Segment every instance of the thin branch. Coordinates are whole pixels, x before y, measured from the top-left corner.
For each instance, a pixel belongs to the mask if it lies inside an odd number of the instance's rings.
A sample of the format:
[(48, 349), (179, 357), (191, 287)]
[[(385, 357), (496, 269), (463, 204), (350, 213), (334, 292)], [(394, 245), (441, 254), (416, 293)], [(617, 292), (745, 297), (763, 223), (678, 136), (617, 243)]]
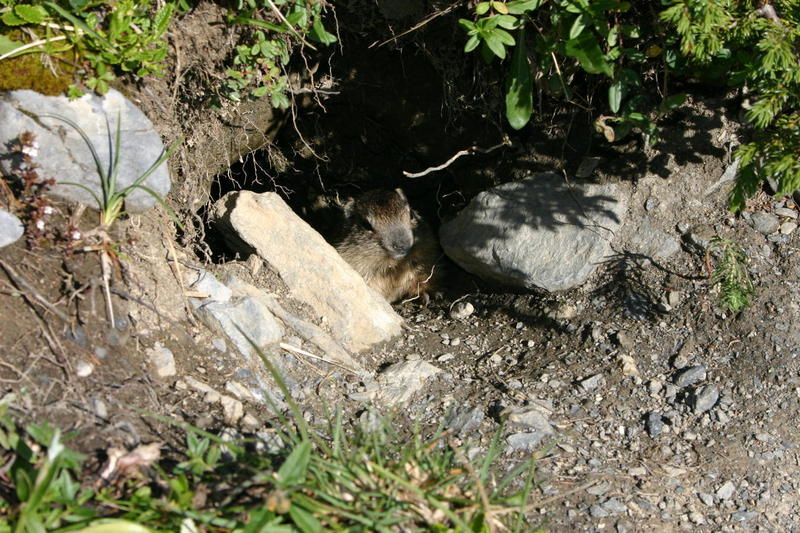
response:
[(23, 296), (30, 301), (31, 297), (57, 316), (59, 318), (66, 323), (71, 323), (70, 318), (42, 296), (23, 278), (17, 274), (15, 270), (3, 260), (0, 260), (0, 265), (17, 288), (23, 292)]
[(317, 359), (347, 371), (355, 375), (359, 375), (358, 373), (344, 365), (340, 363), (336, 362), (324, 357), (316, 355), (300, 348), (295, 347), (286, 343), (281, 342), (279, 345), (282, 349), (312, 358)]
[(407, 30), (404, 31), (399, 34), (376, 45), (375, 43), (371, 44), (368, 48), (381, 47), (406, 35), (415, 31), (439, 17), (444, 15), (450, 12), (464, 3), (463, 0), (455, 2), (443, 10), (435, 12), (424, 19)]
[(433, 172), (442, 170), (450, 165), (459, 158), (465, 155), (473, 155), (477, 153), (486, 154), (506, 146), (511, 146), (511, 140), (506, 136), (501, 143), (487, 149), (483, 149), (474, 145), (466, 149), (459, 151), (444, 163), (440, 165), (432, 167), (420, 172), (414, 173), (406, 171), (402, 171), (404, 175), (409, 178), (415, 178), (423, 176)]
[(53, 38), (45, 39), (41, 39), (27, 44), (19, 47), (4, 54), (0, 56), (0, 61), (15, 55), (23, 51), (40, 45), (45, 44), (56, 41), (66, 39), (66, 36), (58, 36)]
[(285, 17), (275, 5), (272, 0), (266, 0), (268, 4), (272, 10), (281, 21), (287, 26), (288, 30), (304, 44), (311, 48), (313, 51), (317, 48), (312, 45), (301, 35), (297, 32), (289, 21)]

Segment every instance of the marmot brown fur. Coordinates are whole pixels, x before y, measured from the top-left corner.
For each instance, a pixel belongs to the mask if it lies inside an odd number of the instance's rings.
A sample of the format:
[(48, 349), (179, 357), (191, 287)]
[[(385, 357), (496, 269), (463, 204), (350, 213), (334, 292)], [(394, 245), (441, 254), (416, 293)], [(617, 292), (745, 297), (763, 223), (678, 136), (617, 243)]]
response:
[(367, 192), (345, 204), (345, 223), (339, 238), (333, 243), (338, 252), (365, 280), (370, 287), (377, 291), (391, 304), (405, 297), (413, 298), (420, 297), (426, 304), (440, 274), (442, 253), (438, 241), (431, 228), (411, 208), (405, 195), (401, 189), (389, 190), (375, 190)]

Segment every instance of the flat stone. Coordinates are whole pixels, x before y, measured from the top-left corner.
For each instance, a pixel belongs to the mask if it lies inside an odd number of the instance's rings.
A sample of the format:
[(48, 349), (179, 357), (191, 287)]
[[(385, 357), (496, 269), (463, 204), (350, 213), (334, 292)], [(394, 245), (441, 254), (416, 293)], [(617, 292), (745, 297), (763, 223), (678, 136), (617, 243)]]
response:
[(24, 227), (20, 220), (14, 215), (4, 210), (0, 209), (0, 248), (17, 241), (24, 234)]
[(706, 379), (707, 374), (706, 369), (703, 365), (696, 365), (681, 370), (676, 374), (674, 382), (676, 386), (683, 388), (689, 386)]
[(751, 214), (751, 222), (754, 228), (759, 232), (765, 235), (769, 235), (778, 231), (780, 225), (780, 221), (778, 217), (771, 213), (758, 211)]
[(241, 401), (225, 395), (221, 395), (220, 400), (223, 409), (224, 419), (227, 424), (232, 425), (236, 424), (244, 415), (244, 407)]
[(459, 409), (455, 409), (451, 414), (446, 421), (447, 427), (456, 434), (461, 435), (465, 435), (476, 428), (479, 427), (485, 416), (482, 407), (475, 407), (471, 408), (467, 406)]
[(257, 194), (249, 191), (230, 192), (214, 204), (209, 217), (213, 225), (221, 231), (229, 245), (246, 253), (254, 251), (275, 269), (289, 288), (294, 297), (306, 303), (319, 315), (325, 318), (334, 337), (348, 350), (357, 352), (400, 334), (402, 320), (379, 294), (368, 287), (364, 281), (317, 232), (295, 214), (276, 193)]
[(735, 492), (736, 488), (735, 484), (729, 480), (722, 485), (716, 492), (717, 498), (722, 501), (729, 500)]
[(378, 386), (374, 393), (375, 401), (388, 407), (395, 407), (409, 403), (415, 393), (423, 388), (428, 380), (442, 371), (438, 368), (424, 361), (419, 360), (415, 361), (408, 361), (392, 364), (378, 376)]
[[(107, 165), (109, 160), (109, 138), (108, 121), (112, 138), (115, 134), (117, 119), (121, 124), (117, 191), (124, 189), (145, 173), (160, 156), (165, 147), (149, 119), (134, 104), (115, 89), (110, 89), (104, 96), (88, 94), (72, 101), (64, 96), (46, 96), (30, 90), (20, 90), (3, 93), (0, 98), (0, 171), (6, 176), (21, 163), (19, 155), (13, 153), (6, 157), (1, 153), (23, 132), (32, 132), (42, 149), (33, 160), (39, 165), (38, 174), (44, 178), (55, 177), (57, 182), (49, 194), (96, 208), (98, 203), (89, 192), (80, 187), (58, 182), (62, 179), (82, 184), (102, 197), (100, 178), (91, 152), (86, 143), (75, 129), (59, 119), (41, 116), (48, 113), (63, 116), (75, 122), (89, 137), (103, 165)], [(158, 167), (143, 183), (163, 198), (170, 190), (169, 168), (166, 163)], [(125, 200), (125, 210), (129, 212), (143, 212), (155, 205), (157, 200), (143, 190), (132, 190)], [(28, 113), (41, 117), (35, 121)]]
[(645, 256), (652, 259), (664, 259), (669, 257), (680, 251), (680, 244), (676, 238), (662, 231), (652, 222), (649, 219), (645, 218), (636, 222), (628, 220), (628, 224), (632, 226), (634, 230), (631, 235), (630, 240), (631, 251)]
[(713, 384), (709, 384), (701, 387), (693, 393), (692, 402), (695, 414), (701, 414), (712, 409), (717, 402), (720, 394), (717, 386)]
[(779, 230), (782, 235), (788, 235), (792, 233), (797, 229), (798, 225), (796, 222), (788, 221), (780, 224)]
[(482, 278), (521, 288), (540, 288), (552, 291), (569, 289), (585, 282), (610, 252), (611, 240), (621, 225), (627, 208), (628, 194), (615, 184), (584, 184), (568, 186), (561, 175), (550, 172), (534, 175), (519, 181), (509, 182), (479, 194), (452, 220), (443, 225), (440, 232), (441, 242), (446, 254), (464, 269)]

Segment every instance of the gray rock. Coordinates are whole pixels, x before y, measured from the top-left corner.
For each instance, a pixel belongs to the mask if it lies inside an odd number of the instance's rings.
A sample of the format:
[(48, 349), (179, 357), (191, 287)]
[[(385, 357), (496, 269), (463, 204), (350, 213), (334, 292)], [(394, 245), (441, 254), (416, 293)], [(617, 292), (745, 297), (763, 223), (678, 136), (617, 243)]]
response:
[(714, 500), (712, 495), (708, 493), (702, 492), (698, 492), (698, 496), (701, 501), (707, 506), (711, 506), (714, 504)]
[(755, 518), (760, 514), (757, 512), (738, 511), (731, 514), (731, 519), (737, 522), (745, 523), (748, 522), (754, 518)]
[(634, 223), (630, 220), (628, 223), (634, 231), (631, 235), (629, 243), (631, 251), (645, 256), (652, 259), (663, 259), (671, 256), (680, 251), (680, 244), (674, 237), (660, 230), (649, 220), (645, 218)]
[(464, 406), (454, 410), (446, 420), (447, 428), (453, 431), (454, 433), (462, 436), (467, 434), (474, 429), (479, 427), (484, 418), (484, 413), (481, 407), (468, 408), (468, 406)]
[(798, 219), (798, 212), (793, 209), (785, 207), (780, 207), (773, 210), (774, 214), (778, 216), (787, 218), (792, 219)]
[(765, 235), (769, 235), (778, 231), (780, 225), (780, 221), (778, 217), (771, 213), (757, 211), (752, 213), (751, 218), (751, 222), (754, 228), (759, 232)]
[(615, 184), (596, 185), (590, 184), (568, 187), (560, 175), (553, 173), (542, 173), (514, 182), (510, 182), (478, 194), (456, 218), (442, 226), (440, 233), (443, 248), (449, 257), (466, 270), (483, 278), (518, 287), (563, 290), (579, 285), (587, 279), (610, 251), (610, 243), (623, 221), (628, 199)]
[(534, 451), (539, 447), (543, 439), (553, 434), (552, 429), (547, 432), (536, 431), (513, 434), (507, 437), (506, 441), (508, 445), (507, 451), (511, 452), (518, 451)]
[(797, 229), (798, 225), (796, 222), (791, 221), (787, 221), (780, 225), (779, 230), (782, 235), (788, 235), (792, 233)]
[(75, 367), (75, 372), (78, 377), (87, 377), (93, 373), (94, 368), (93, 364), (84, 360), (79, 360)]
[(695, 391), (692, 397), (692, 403), (695, 414), (701, 414), (712, 409), (719, 399), (719, 390), (717, 386), (713, 384), (709, 384), (701, 387)]
[(663, 431), (664, 425), (662, 417), (659, 413), (653, 411), (648, 414), (646, 420), (646, 427), (648, 434), (652, 437), (656, 437)]
[(105, 402), (99, 397), (94, 396), (89, 399), (89, 405), (93, 413), (99, 418), (105, 420), (108, 418), (108, 410)]
[(187, 276), (187, 283), (192, 290), (196, 293), (206, 295), (205, 298), (193, 298), (190, 300), (195, 308), (197, 308), (211, 301), (222, 302), (228, 302), (232, 296), (232, 290), (219, 280), (211, 273), (207, 271), (200, 270), (198, 271), (191, 271)]
[(8, 245), (18, 240), (24, 234), (24, 227), (20, 220), (14, 215), (4, 210), (0, 209), (0, 248)]
[(336, 252), (320, 235), (294, 213), (276, 193), (257, 194), (249, 191), (228, 193), (214, 205), (209, 218), (223, 233), (230, 245), (245, 250), (254, 251), (275, 269), (289, 288), (294, 297), (306, 303), (318, 314), (326, 319), (332, 333), (348, 350), (359, 351), (400, 334), (402, 320), (379, 294), (368, 287), (364, 281)]
[(522, 407), (512, 408), (508, 415), (508, 421), (512, 424), (525, 428), (532, 429), (536, 432), (545, 436), (554, 434), (552, 426), (548, 419), (548, 415), (545, 411), (534, 406), (535, 407)]
[(714, 228), (708, 225), (702, 224), (692, 228), (689, 232), (684, 234), (683, 238), (689, 247), (694, 249), (696, 252), (703, 253), (710, 247), (711, 241), (716, 235)]
[(152, 348), (147, 350), (146, 353), (151, 364), (153, 365), (156, 376), (162, 378), (171, 377), (177, 374), (174, 356), (170, 349), (165, 346), (160, 342), (156, 342)]
[(614, 515), (622, 513), (625, 513), (628, 509), (626, 505), (615, 498), (611, 498), (602, 504), (602, 506), (610, 515)]
[(735, 484), (729, 480), (719, 487), (716, 493), (716, 497), (720, 500), (725, 501), (730, 499), (733, 495), (736, 489)]
[(229, 302), (211, 301), (200, 306), (197, 311), (199, 316), (208, 327), (230, 339), (239, 352), (246, 356), (251, 360), (255, 362), (255, 352), (251, 342), (259, 349), (263, 349), (270, 344), (278, 343), (283, 337), (283, 329), (266, 307), (251, 297), (232, 298)]
[(225, 395), (221, 395), (219, 400), (222, 406), (224, 419), (227, 424), (232, 425), (236, 424), (244, 415), (244, 407), (241, 401)]
[(605, 509), (599, 504), (595, 504), (589, 507), (589, 512), (592, 517), (597, 519), (604, 518), (609, 516), (609, 512)]
[(416, 392), (422, 389), (430, 378), (441, 372), (438, 368), (424, 361), (407, 361), (394, 364), (385, 369), (378, 377), (378, 387), (374, 393), (375, 401), (390, 407), (397, 407), (408, 403)]
[[(43, 117), (38, 121), (20, 110), (35, 114), (57, 114), (76, 122), (92, 141), (102, 163), (106, 165), (109, 160), (109, 137), (106, 120), (110, 125), (111, 135), (115, 135), (117, 119), (121, 120), (118, 185), (117, 190), (127, 187), (148, 170), (164, 151), (164, 145), (149, 119), (131, 102), (116, 90), (112, 89), (104, 96), (89, 94), (72, 101), (63, 96), (45, 96), (30, 90), (22, 90), (3, 93), (0, 97), (0, 145), (3, 149), (23, 132), (32, 132), (43, 149), (33, 159), (41, 167), (37, 170), (41, 177), (80, 183), (102, 196), (99, 177), (91, 152), (77, 131), (61, 120)], [(80, 187), (59, 183), (49, 192), (58, 197), (96, 207), (96, 202), (90, 193)], [(163, 164), (143, 182), (163, 198), (169, 191), (170, 185), (168, 166)], [(143, 212), (155, 204), (157, 200), (142, 190), (134, 190), (126, 198), (125, 209), (130, 212)], [(21, 162), (14, 155), (9, 158), (0, 157), (0, 171), (6, 176)]]
[(707, 374), (706, 369), (703, 365), (696, 365), (680, 370), (675, 377), (674, 382), (678, 387), (683, 388), (689, 386), (706, 379)]
[(584, 379), (579, 382), (580, 387), (585, 391), (590, 392), (605, 383), (605, 379), (602, 373), (599, 373)]

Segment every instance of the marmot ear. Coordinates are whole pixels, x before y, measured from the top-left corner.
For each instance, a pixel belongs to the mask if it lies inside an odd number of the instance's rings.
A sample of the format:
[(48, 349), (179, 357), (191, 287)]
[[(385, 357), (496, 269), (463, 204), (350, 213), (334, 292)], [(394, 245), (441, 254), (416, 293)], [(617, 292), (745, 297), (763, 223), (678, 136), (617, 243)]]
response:
[(404, 202), (408, 203), (407, 197), (406, 196), (401, 188), (396, 188), (395, 191), (398, 195)]

